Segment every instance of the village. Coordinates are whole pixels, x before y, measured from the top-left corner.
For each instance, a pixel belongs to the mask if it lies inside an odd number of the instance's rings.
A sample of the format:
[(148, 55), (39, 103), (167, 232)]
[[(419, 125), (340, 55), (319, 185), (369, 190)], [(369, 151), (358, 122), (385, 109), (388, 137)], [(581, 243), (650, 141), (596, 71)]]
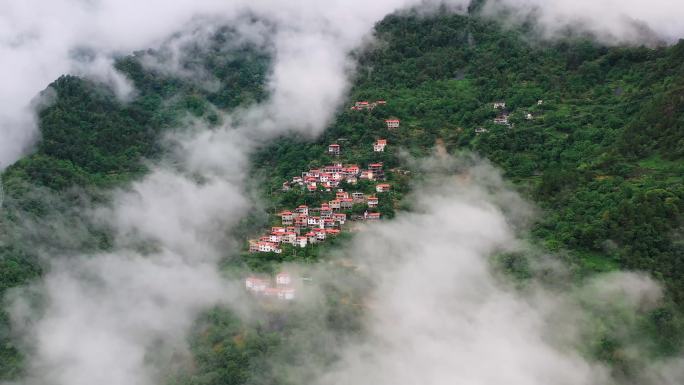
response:
[[(282, 191), (286, 192), (297, 188), (309, 193), (320, 191), (335, 193), (334, 199), (322, 203), (316, 207), (302, 205), (282, 211), (278, 215), (280, 219), (280, 226), (271, 226), (270, 231), (258, 238), (249, 241), (249, 253), (269, 253), (282, 254), (284, 245), (297, 248), (306, 248), (323, 242), (340, 234), (348, 220), (372, 222), (380, 220), (382, 214), (378, 210), (380, 195), (391, 191), (391, 185), (385, 182), (385, 172), (382, 162), (369, 163), (364, 169), (356, 164), (345, 164), (337, 162), (325, 166), (305, 171), (282, 184)], [(276, 275), (275, 287), (270, 280), (251, 276), (246, 278), (245, 286), (248, 291), (258, 296), (271, 297), (280, 300), (292, 300), (295, 296), (295, 290), (291, 285), (291, 276), (287, 273), (282, 272)], [(360, 180), (375, 182), (375, 194), (367, 194), (357, 191), (346, 191), (339, 185), (354, 186)], [(374, 102), (356, 102), (351, 109), (357, 111), (372, 109), (387, 102), (381, 100)], [(334, 158), (340, 157), (343, 150), (339, 143), (330, 143), (327, 148), (327, 154)], [(389, 142), (385, 139), (377, 139), (372, 144), (373, 151), (377, 153), (384, 152)], [(399, 119), (391, 118), (384, 121), (389, 130), (399, 128)], [(364, 205), (363, 215), (351, 215), (351, 210), (354, 205)]]

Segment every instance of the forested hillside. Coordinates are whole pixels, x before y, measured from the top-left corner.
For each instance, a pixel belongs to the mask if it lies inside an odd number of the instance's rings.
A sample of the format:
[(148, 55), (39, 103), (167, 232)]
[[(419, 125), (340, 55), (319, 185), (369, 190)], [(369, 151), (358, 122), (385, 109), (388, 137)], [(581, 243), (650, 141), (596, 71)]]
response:
[[(266, 181), (262, 190), (269, 212), (311, 200), (304, 192), (279, 192), (284, 181), (333, 160), (326, 152), (329, 143), (343, 143), (344, 162), (364, 164), (375, 160), (396, 171), (387, 178), (397, 187), (383, 208), (389, 215), (402, 208), (402, 196), (409, 190), (411, 171), (403, 152), (415, 157), (429, 155), (438, 142), (450, 153), (473, 151), (493, 161), (527, 198), (543, 209), (529, 236), (542, 250), (562, 255), (579, 280), (598, 272), (620, 269), (645, 270), (668, 286), (668, 301), (641, 320), (633, 338), (652, 338), (655, 357), (677, 353), (684, 335), (684, 271), (682, 231), (684, 204), (684, 42), (668, 47), (606, 47), (579, 36), (551, 42), (538, 40), (525, 28), (505, 29), (495, 21), (474, 16), (419, 16), (407, 14), (390, 16), (376, 26), (377, 43), (353, 54), (358, 64), (349, 100), (319, 140), (289, 137), (266, 144), (253, 158), (253, 172)], [(268, 70), (269, 55), (247, 45), (228, 52), (219, 48), (232, 34), (228, 28), (216, 34), (213, 46), (198, 48), (189, 67), (200, 66), (220, 80), (221, 88), (208, 90), (187, 79), (171, 77), (141, 65), (142, 52), (118, 60), (116, 67), (134, 83), (137, 93), (131, 102), (119, 101), (110, 89), (75, 76), (62, 76), (46, 92), (53, 102), (39, 112), (42, 137), (34, 152), (5, 171), (2, 176), (6, 195), (0, 226), (0, 293), (40, 275), (42, 251), (106, 250), (110, 243), (107, 231), (89, 223), (74, 209), (104, 199), (99, 191), (130, 182), (146, 172), (143, 160), (161, 157), (160, 137), (188, 114), (214, 125), (221, 122), (216, 110), (226, 110), (266, 98), (263, 86)], [(269, 327), (249, 329), (225, 311), (217, 310), (203, 317), (191, 345), (198, 367), (178, 375), (171, 383), (196, 384), (273, 382), (277, 368), (263, 364), (268, 356), (295, 365), (309, 355), (329, 363), (320, 346), (303, 344), (307, 317), (322, 317), (342, 334), (358, 329), (357, 309), (340, 302), (341, 293), (331, 293), (325, 315), (309, 310), (275, 321)], [(22, 369), (21, 358), (12, 341), (6, 313), (0, 313), (0, 379), (16, 378)], [(79, 240), (54, 238), (48, 229), (25, 233), (18, 224), (56, 217), (80, 230)], [(628, 375), (628, 364), (619, 357), (620, 342), (606, 330), (590, 353)], [(349, 110), (355, 101), (383, 99), (388, 104), (371, 110)], [(262, 264), (249, 260), (229, 261), (227, 270), (246, 264), (264, 269), (281, 261), (276, 259)], [(245, 237), (268, 221), (247, 217)], [(385, 137), (389, 144), (385, 153), (373, 154), (372, 142)], [(400, 117), (401, 127), (388, 131), (384, 119)], [(298, 260), (313, 263), (325, 256), (302, 254)], [(508, 124), (496, 124), (494, 120), (508, 113)], [(297, 336), (298, 345), (280, 344), (292, 336)], [(492, 107), (498, 100), (507, 103), (503, 110)]]

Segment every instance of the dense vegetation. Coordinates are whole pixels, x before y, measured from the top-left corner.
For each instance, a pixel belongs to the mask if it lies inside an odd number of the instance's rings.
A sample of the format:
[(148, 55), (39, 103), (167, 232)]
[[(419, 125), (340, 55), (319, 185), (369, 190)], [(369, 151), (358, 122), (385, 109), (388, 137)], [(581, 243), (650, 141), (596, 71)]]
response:
[[(683, 338), (684, 280), (682, 217), (684, 206), (684, 41), (672, 47), (606, 47), (575, 36), (556, 42), (535, 41), (525, 28), (506, 30), (494, 22), (476, 17), (395, 15), (377, 24), (377, 37), (384, 43), (355, 54), (359, 66), (349, 101), (386, 99), (388, 104), (370, 111), (350, 111), (346, 105), (320, 140), (313, 142), (297, 137), (281, 138), (254, 155), (254, 168), (268, 183), (263, 192), (273, 210), (329, 198), (324, 193), (310, 195), (297, 191), (279, 192), (282, 182), (310, 168), (330, 163), (325, 146), (335, 141), (343, 146), (342, 162), (364, 165), (372, 161), (384, 161), (390, 181), (396, 188), (380, 209), (391, 217), (408, 188), (411, 171), (400, 151), (416, 156), (428, 155), (439, 142), (450, 152), (472, 149), (499, 165), (520, 190), (544, 209), (530, 236), (541, 248), (563, 254), (579, 280), (596, 272), (622, 268), (648, 271), (668, 286), (668, 302), (637, 320), (637, 329), (627, 339), (610, 334), (610, 328), (596, 333), (590, 354), (613, 365), (620, 373), (628, 375), (631, 363), (620, 358), (621, 344), (647, 336), (655, 356), (676, 353)], [(203, 87), (191, 78), (173, 77), (141, 65), (146, 56), (164, 57), (164, 52), (142, 52), (119, 60), (116, 67), (134, 83), (138, 94), (124, 103), (105, 87), (71, 75), (55, 80), (44, 96), (51, 102), (39, 112), (42, 139), (34, 153), (6, 170), (3, 177), (7, 198), (0, 222), (0, 294), (42, 273), (38, 249), (61, 250), (105, 249), (110, 246), (106, 232), (82, 221), (72, 207), (103, 198), (97, 191), (126, 182), (146, 171), (141, 159), (160, 157), (159, 137), (189, 114), (213, 124), (220, 121), (214, 109), (228, 109), (264, 98), (263, 84), (269, 56), (251, 46), (222, 47), (232, 38), (230, 29), (218, 30), (211, 45), (187, 47), (193, 59), (184, 64), (189, 73), (209, 72), (221, 87)], [(203, 317), (191, 342), (197, 365), (171, 381), (181, 384), (275, 383), (277, 368), (264, 366), (264, 357), (295, 366), (305, 359), (292, 350), (298, 347), (326, 359), (306, 333), (308, 312), (285, 317), (276, 309), (271, 324), (245, 325), (219, 308)], [(83, 230), (81, 240), (64, 242), (45, 235), (21, 233), (19, 223), (56, 217)], [(356, 308), (342, 302), (350, 293), (328, 293), (326, 311), (315, 314), (335, 330), (356, 330)], [(0, 378), (13, 378), (20, 374), (21, 358), (10, 341), (6, 313), (0, 313)], [(499, 262), (521, 281), (531, 276), (521, 256), (501, 256)], [(505, 100), (512, 126), (494, 124), (494, 101)], [(245, 254), (243, 262), (254, 268), (268, 270), (283, 257), (266, 260)], [(322, 250), (287, 255), (287, 260), (318, 261)], [(371, 144), (377, 138), (389, 139), (386, 153), (373, 154)], [(402, 118), (400, 129), (387, 131), (382, 120), (391, 116)], [(246, 218), (244, 228), (257, 230), (269, 220)]]

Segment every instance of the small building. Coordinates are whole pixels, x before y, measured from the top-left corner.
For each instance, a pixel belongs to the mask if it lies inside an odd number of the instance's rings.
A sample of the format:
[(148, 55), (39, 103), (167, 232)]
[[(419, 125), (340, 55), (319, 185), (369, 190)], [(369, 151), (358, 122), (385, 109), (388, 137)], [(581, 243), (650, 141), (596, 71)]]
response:
[(377, 185), (376, 186), (376, 192), (381, 193), (390, 191), (391, 186), (388, 184), (379, 184)]
[(544, 101), (540, 99), (540, 100), (537, 101), (537, 105), (543, 105), (543, 103)]
[(375, 172), (382, 171), (383, 165), (384, 164), (380, 162), (378, 163), (373, 163), (369, 164), (369, 169), (370, 171)]
[(301, 237), (297, 237), (295, 245), (301, 248), (305, 248), (307, 245), (307, 243), (308, 241), (306, 236), (299, 236)]
[(347, 217), (345, 213), (335, 213), (333, 216), (333, 220), (341, 225), (344, 225)]
[(289, 244), (293, 244), (295, 243), (297, 234), (296, 233), (292, 231), (289, 231), (281, 235), (281, 242), (284, 243)]
[(378, 105), (386, 105), (386, 101), (384, 100), (377, 100), (375, 103)]
[(309, 216), (307, 220), (307, 224), (310, 226), (320, 226), (321, 222), (321, 218), (318, 216)]
[(245, 279), (245, 286), (247, 290), (252, 291), (258, 293), (264, 292), (268, 288), (269, 284), (268, 280), (255, 277), (249, 277)]
[(365, 194), (362, 192), (354, 192), (351, 194), (354, 201), (355, 202), (362, 202), (364, 199), (365, 201)]
[(367, 200), (367, 204), (369, 208), (373, 208), (378, 206), (379, 202), (379, 200), (377, 197), (373, 196), (369, 196)]
[(328, 147), (328, 153), (336, 156), (340, 154), (340, 145), (338, 144), (330, 144)]
[(329, 200), (329, 205), (330, 209), (337, 210), (339, 210), (341, 207), (341, 203), (339, 199), (335, 199), (330, 201)]
[(365, 180), (374, 180), (374, 175), (372, 171), (370, 170), (362, 170), (361, 172), (360, 179)]
[(506, 107), (506, 103), (503, 101), (496, 101), (498, 102), (494, 102), (493, 105), (494, 109), (505, 109)]
[(312, 231), (305, 234), (305, 235), (307, 238), (308, 245), (309, 244), (314, 244), (318, 242), (318, 239), (316, 233)]
[(290, 287), (286, 287), (288, 288), (279, 288), (277, 292), (277, 298), (280, 300), (284, 300), (288, 301), (296, 299), (295, 298), (295, 289)]
[(294, 215), (292, 212), (288, 211), (284, 211), (280, 213), (282, 224), (282, 225), (287, 226), (292, 225), (294, 220)]
[(504, 125), (508, 125), (509, 123), (509, 115), (507, 114), (501, 114), (494, 119), (494, 123)]
[(336, 193), (336, 199), (338, 199), (349, 198), (349, 193), (344, 191), (339, 191), (337, 192)]
[(358, 165), (349, 165), (343, 169), (343, 173), (348, 177), (359, 175), (360, 169)]
[(388, 129), (392, 130), (393, 129), (399, 128), (400, 124), (400, 120), (395, 118), (391, 118), (393, 119), (387, 119), (386, 118), (385, 123)]
[(533, 115), (531, 113), (527, 113), (525, 116), (526, 120), (533, 120)]
[(374, 152), (384, 152), (384, 150), (387, 144), (387, 140), (385, 139), (378, 139), (373, 145)]
[(364, 219), (367, 220), (373, 221), (375, 220), (379, 220), (381, 215), (380, 213), (370, 213), (366, 211), (365, 213), (364, 211)]
[(475, 133), (478, 135), (481, 134), (489, 132), (487, 131), (489, 130), (483, 127), (479, 127), (475, 129)]
[(341, 209), (351, 209), (353, 205), (353, 199), (351, 198), (343, 198), (345, 199), (341, 199), (340, 202)]
[(320, 241), (322, 241), (326, 239), (326, 230), (321, 228), (315, 228), (317, 229), (313, 229), (313, 231), (316, 235), (316, 238)]
[(290, 190), (291, 189), (290, 184), (288, 181), (284, 181), (282, 185), (282, 191), (286, 192)]
[(276, 275), (276, 284), (279, 285), (283, 286), (290, 285), (292, 281), (290, 274), (286, 272), (281, 272)]

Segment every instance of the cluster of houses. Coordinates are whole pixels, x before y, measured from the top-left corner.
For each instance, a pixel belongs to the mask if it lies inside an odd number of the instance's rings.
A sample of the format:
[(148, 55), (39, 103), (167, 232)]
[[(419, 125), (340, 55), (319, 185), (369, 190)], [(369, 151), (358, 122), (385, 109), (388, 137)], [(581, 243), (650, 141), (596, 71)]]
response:
[(275, 298), (279, 300), (290, 301), (295, 299), (295, 289), (292, 285), (292, 278), (290, 274), (286, 272), (281, 272), (276, 275), (275, 286), (270, 279), (253, 276), (247, 277), (245, 280), (245, 287), (247, 291), (259, 296)]
[[(250, 240), (249, 251), (254, 253), (259, 252), (265, 252), (282, 253), (281, 245), (288, 244), (302, 248), (324, 241), (329, 237), (338, 235), (342, 226), (347, 222), (347, 214), (339, 211), (351, 209), (353, 205), (365, 203), (370, 211), (378, 207), (379, 201), (378, 196), (367, 196), (361, 192), (348, 193), (339, 188), (334, 199), (317, 207), (309, 207), (303, 204), (292, 210), (286, 210), (279, 214), (282, 226), (272, 227), (270, 233), (263, 236), (256, 240)], [(380, 219), (381, 214), (365, 210), (362, 220), (372, 221)], [(390, 184), (383, 183), (376, 186), (376, 192), (386, 192), (390, 190)]]
[[(385, 176), (382, 162), (368, 164), (368, 169), (361, 169), (358, 165), (352, 164), (343, 165), (342, 163), (336, 163), (325, 166), (321, 168), (311, 169), (305, 172), (300, 176), (293, 177), (291, 181), (284, 182), (282, 186), (283, 191), (287, 191), (296, 186), (306, 189), (310, 192), (316, 191), (320, 188), (328, 192), (337, 187), (343, 181), (351, 184), (355, 184), (360, 180), (368, 180), (373, 181), (384, 180)], [(378, 148), (383, 150), (387, 142), (383, 140), (384, 144), (380, 144)]]
[(385, 105), (386, 101), (382, 100), (378, 100), (374, 102), (363, 101), (359, 101), (355, 102), (354, 106), (351, 107), (351, 110), (359, 111), (366, 110), (371, 110), (380, 105)]

